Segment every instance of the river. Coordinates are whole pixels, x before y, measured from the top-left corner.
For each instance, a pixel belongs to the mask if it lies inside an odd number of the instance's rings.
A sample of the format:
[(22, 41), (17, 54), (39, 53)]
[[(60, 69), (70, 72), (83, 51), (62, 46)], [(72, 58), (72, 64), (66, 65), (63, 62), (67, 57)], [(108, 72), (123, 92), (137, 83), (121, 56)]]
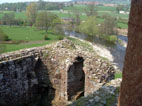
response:
[(125, 53), (127, 45), (128, 40), (127, 36), (119, 35), (117, 37), (121, 42), (122, 43), (118, 42), (116, 44), (112, 44), (107, 41), (105, 41), (101, 39), (95, 37), (91, 37), (87, 35), (74, 32), (74, 31), (70, 32), (65, 32), (65, 35), (68, 36), (75, 37), (83, 40), (87, 40), (87, 41), (91, 42), (91, 45), (92, 43), (94, 47), (94, 51), (95, 51), (99, 54), (97, 55), (101, 55), (101, 56), (106, 58), (112, 62), (114, 66), (116, 66), (115, 68), (121, 71), (122, 71), (124, 62)]

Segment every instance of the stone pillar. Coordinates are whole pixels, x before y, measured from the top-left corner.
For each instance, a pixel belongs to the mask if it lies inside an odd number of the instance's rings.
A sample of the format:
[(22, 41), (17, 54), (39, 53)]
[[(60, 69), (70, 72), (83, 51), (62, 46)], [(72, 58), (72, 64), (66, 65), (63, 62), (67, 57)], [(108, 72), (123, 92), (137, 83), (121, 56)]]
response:
[(123, 80), (122, 82), (120, 92), (121, 90), (119, 102), (119, 106), (142, 106), (142, 0), (132, 0), (130, 16), (129, 22), (128, 35), (128, 45), (126, 53), (124, 66), (123, 73)]

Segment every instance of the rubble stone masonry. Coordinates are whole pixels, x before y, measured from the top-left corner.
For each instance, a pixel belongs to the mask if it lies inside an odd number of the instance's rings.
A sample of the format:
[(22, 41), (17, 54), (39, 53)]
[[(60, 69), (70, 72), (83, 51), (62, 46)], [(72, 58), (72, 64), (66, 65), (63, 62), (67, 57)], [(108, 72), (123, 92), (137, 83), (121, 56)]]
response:
[(75, 100), (82, 96), (86, 96), (94, 92), (100, 88), (104, 84), (114, 78), (114, 69), (112, 65), (107, 61), (98, 56), (94, 53), (85, 50), (78, 49), (79, 47), (75, 45), (70, 41), (65, 39), (65, 40), (46, 46), (28, 49), (24, 49), (22, 50), (4, 54), (0, 54), (0, 106), (44, 106), (48, 105), (57, 106), (64, 106), (67, 101)]

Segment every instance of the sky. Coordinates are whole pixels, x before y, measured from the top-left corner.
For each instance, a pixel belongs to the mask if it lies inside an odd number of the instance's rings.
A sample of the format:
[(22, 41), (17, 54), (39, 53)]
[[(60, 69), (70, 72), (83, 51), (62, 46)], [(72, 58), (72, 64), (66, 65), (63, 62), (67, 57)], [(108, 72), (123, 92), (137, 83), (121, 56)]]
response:
[[(21, 2), (34, 1), (39, 1), (37, 0), (0, 0), (0, 3), (10, 3), (17, 2)], [(56, 2), (69, 1), (71, 0), (43, 0), (45, 1)]]

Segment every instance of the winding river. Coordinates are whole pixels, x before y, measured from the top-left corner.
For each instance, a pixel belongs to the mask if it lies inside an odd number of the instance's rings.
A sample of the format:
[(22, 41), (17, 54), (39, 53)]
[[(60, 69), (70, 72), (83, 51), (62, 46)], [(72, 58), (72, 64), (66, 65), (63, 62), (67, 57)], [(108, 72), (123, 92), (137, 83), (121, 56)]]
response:
[(95, 50), (99, 53), (97, 54), (102, 54), (101, 56), (105, 57), (106, 58), (112, 62), (114, 66), (116, 66), (117, 69), (122, 71), (123, 66), (124, 62), (125, 53), (127, 45), (128, 40), (127, 36), (119, 35), (117, 37), (121, 42), (122, 43), (118, 42), (116, 44), (112, 44), (108, 42), (101, 39), (95, 37), (91, 37), (87, 35), (83, 34), (81, 34), (77, 33), (73, 31), (71, 32), (65, 32), (65, 35), (68, 36), (74, 37), (84, 40), (86, 40), (92, 43), (90, 44), (93, 44), (94, 48), (94, 52)]

